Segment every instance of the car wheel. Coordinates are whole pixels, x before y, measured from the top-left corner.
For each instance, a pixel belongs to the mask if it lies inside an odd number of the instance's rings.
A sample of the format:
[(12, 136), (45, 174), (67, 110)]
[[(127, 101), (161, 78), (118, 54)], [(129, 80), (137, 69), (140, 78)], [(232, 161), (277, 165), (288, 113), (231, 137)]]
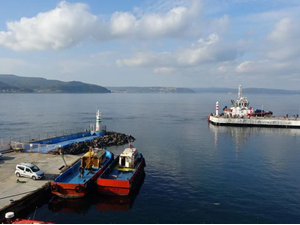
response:
[(17, 172), (16, 175), (18, 177), (20, 177), (20, 173)]
[(34, 180), (38, 179), (34, 176), (32, 176), (32, 179)]

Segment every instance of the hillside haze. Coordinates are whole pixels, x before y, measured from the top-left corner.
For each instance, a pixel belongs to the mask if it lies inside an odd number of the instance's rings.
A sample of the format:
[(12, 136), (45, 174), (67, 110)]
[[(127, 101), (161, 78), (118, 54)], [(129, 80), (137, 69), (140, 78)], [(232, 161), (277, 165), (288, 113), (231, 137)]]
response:
[[(152, 87), (104, 87), (97, 85), (84, 83), (79, 81), (75, 81), (65, 82), (57, 80), (49, 80), (44, 78), (34, 77), (23, 77), (14, 75), (0, 74), (0, 93), (192, 93), (225, 93), (223, 94), (232, 93), (237, 93), (239, 88), (222, 88), (218, 87), (198, 88), (172, 87), (158, 87), (160, 86)], [(287, 90), (279, 89), (257, 88), (243, 88), (243, 94), (281, 94), (285, 95), (294, 94), (300, 94), (300, 90)]]
[(44, 78), (32, 77), (22, 77), (14, 75), (5, 75), (7, 74), (1, 75), (0, 73), (0, 92), (5, 93), (110, 93), (111, 91), (101, 86), (90, 84), (83, 83), (78, 81), (65, 82), (56, 80), (49, 80)]

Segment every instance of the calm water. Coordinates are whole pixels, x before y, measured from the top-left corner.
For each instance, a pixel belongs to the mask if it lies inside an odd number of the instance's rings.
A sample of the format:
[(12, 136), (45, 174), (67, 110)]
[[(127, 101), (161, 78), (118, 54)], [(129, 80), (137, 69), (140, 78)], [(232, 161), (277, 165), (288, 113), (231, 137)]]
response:
[[(44, 204), (36, 210), (35, 218), (58, 223), (215, 223), (300, 223), (300, 162), (300, 130), (290, 129), (247, 128), (217, 127), (207, 124), (206, 116), (215, 109), (215, 102), (219, 101), (220, 108), (230, 105), (230, 99), (236, 99), (237, 95), (205, 94), (1, 94), (0, 138), (11, 137), (15, 138), (24, 137), (33, 138), (55, 132), (88, 128), (90, 123), (95, 123), (96, 108), (101, 110), (103, 124), (107, 125), (107, 130), (121, 132), (136, 137), (134, 144), (146, 158), (146, 177), (138, 195), (134, 199), (122, 198), (107, 198), (94, 194), (78, 201), (70, 201), (57, 204)], [(247, 95), (253, 107), (273, 111), (275, 115), (299, 115), (299, 96)], [(108, 148), (117, 155), (123, 150), (124, 146)], [(27, 217), (34, 217), (32, 211)]]

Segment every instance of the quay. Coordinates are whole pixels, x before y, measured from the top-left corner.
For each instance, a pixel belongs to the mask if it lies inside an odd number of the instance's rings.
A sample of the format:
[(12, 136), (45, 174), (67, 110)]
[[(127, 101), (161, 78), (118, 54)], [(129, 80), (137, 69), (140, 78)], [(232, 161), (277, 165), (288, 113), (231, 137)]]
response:
[[(28, 153), (12, 151), (3, 153), (3, 159), (0, 159), (0, 180), (1, 178), (0, 187), (0, 223), (5, 217), (5, 213), (11, 211), (16, 214), (22, 210), (24, 210), (31, 201), (36, 201), (38, 197), (45, 195), (49, 191), (50, 181), (59, 175), (62, 169), (66, 168), (65, 162), (69, 166), (76, 162), (81, 157), (78, 155), (63, 155), (58, 155), (34, 153)], [(15, 170), (16, 165), (22, 162), (29, 162), (35, 164), (44, 171), (45, 177), (40, 180), (33, 180), (29, 178), (21, 177), (16, 177)], [(19, 182), (16, 182), (18, 178)]]
[(300, 128), (300, 120), (299, 118), (295, 118), (273, 117), (255, 117), (239, 118), (229, 117), (214, 115), (210, 115), (208, 121), (209, 119), (209, 122), (215, 125), (224, 126), (237, 126), (258, 127), (264, 127), (283, 128)]

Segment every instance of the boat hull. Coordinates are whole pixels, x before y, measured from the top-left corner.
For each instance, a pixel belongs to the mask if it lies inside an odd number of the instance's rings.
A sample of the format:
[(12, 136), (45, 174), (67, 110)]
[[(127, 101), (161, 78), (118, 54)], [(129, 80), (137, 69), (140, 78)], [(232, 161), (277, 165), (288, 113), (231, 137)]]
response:
[[(101, 194), (116, 195), (125, 196), (129, 195), (136, 190), (138, 190), (139, 187), (142, 183), (145, 176), (144, 168), (146, 164), (145, 165), (145, 160), (143, 157), (141, 161), (130, 178), (127, 180), (107, 179), (107, 177), (102, 177), (100, 176), (97, 180), (97, 189)], [(118, 157), (117, 159), (116, 157), (115, 162), (118, 161)]]
[(72, 166), (62, 174), (53, 181), (51, 183), (51, 192), (55, 195), (64, 198), (79, 198), (83, 197), (87, 194), (89, 190), (95, 183), (97, 179), (103, 172), (107, 167), (113, 160), (113, 154), (109, 152), (109, 156), (103, 164), (101, 168), (93, 168), (93, 170), (88, 170), (84, 171), (83, 175), (81, 176), (79, 168), (80, 168), (81, 162), (80, 160), (78, 161)]
[(105, 168), (100, 170), (90, 179), (90, 180), (85, 183), (81, 184), (74, 184), (55, 182), (51, 182), (51, 188), (52, 194), (56, 195), (63, 198), (79, 198), (83, 197), (87, 194), (89, 189), (93, 182), (95, 182), (98, 176), (103, 172)]
[(14, 219), (11, 221), (6, 223), (13, 224), (54, 224), (54, 223), (42, 221), (37, 220), (25, 219)]

